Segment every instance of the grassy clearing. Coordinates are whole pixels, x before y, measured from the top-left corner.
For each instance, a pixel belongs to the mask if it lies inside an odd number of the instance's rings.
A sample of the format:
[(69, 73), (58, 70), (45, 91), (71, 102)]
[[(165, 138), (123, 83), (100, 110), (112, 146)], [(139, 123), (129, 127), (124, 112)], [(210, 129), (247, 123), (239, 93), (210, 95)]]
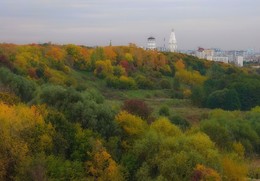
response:
[(179, 116), (184, 118), (188, 121), (193, 124), (196, 124), (201, 120), (207, 116), (210, 110), (211, 109), (199, 108), (195, 107), (191, 104), (190, 100), (184, 99), (173, 99), (167, 98), (163, 99), (162, 98), (158, 99), (147, 99), (146, 102), (152, 107), (154, 114), (155, 118), (159, 116), (159, 111), (162, 106), (166, 106), (169, 107), (170, 114), (169, 118), (171, 116)]
[(194, 107), (189, 99), (174, 99), (170, 98), (170, 90), (144, 90), (140, 89), (136, 90), (120, 90), (106, 87), (105, 80), (100, 79), (96, 77), (91, 73), (83, 71), (81, 72), (73, 72), (73, 76), (75, 76), (80, 84), (84, 84), (88, 89), (98, 89), (105, 98), (105, 102), (110, 106), (111, 106), (114, 111), (119, 111), (124, 101), (128, 99), (142, 99), (152, 108), (153, 112), (153, 116), (156, 118), (160, 116), (159, 111), (162, 106), (168, 106), (170, 111), (170, 116), (175, 116), (177, 115), (184, 118), (193, 124), (197, 124), (201, 120), (206, 117), (210, 110), (211, 109), (207, 109)]

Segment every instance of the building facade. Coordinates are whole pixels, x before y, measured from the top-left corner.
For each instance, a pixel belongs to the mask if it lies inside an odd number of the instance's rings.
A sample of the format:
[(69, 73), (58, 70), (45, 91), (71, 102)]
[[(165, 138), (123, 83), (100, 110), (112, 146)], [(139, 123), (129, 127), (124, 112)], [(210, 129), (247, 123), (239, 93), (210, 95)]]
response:
[(173, 29), (170, 35), (169, 42), (169, 51), (172, 52), (176, 52), (177, 50), (177, 42), (174, 30)]
[(147, 40), (147, 49), (150, 50), (156, 50), (156, 39), (155, 38), (151, 36), (151, 38), (150, 36)]
[(243, 56), (237, 56), (236, 58), (235, 65), (240, 66), (238, 67), (243, 67), (243, 63), (244, 59)]

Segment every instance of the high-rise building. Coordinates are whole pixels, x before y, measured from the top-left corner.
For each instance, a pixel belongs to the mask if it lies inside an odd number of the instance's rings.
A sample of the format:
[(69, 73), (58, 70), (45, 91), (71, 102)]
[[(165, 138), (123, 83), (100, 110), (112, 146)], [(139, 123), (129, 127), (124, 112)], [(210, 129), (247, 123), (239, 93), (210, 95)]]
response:
[(169, 44), (169, 51), (172, 52), (176, 52), (177, 50), (177, 42), (174, 30), (172, 28), (172, 31), (170, 35)]
[(236, 58), (235, 65), (240, 66), (238, 67), (243, 67), (243, 60), (244, 60), (243, 56), (237, 56)]
[(156, 50), (156, 42), (155, 38), (151, 36), (151, 38), (150, 36), (147, 40), (147, 46), (148, 44), (147, 49), (150, 50)]

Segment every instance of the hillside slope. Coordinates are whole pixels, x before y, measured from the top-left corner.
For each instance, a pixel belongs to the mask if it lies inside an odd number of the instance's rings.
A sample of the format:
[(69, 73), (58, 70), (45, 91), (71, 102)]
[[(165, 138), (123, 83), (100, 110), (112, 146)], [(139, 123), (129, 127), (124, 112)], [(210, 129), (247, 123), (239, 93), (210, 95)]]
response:
[[(199, 180), (203, 179), (224, 180), (242, 180), (246, 177), (256, 178), (259, 173), (259, 165), (255, 164), (260, 151), (260, 76), (255, 70), (247, 68), (239, 68), (231, 65), (202, 60), (184, 54), (150, 51), (146, 51), (133, 45), (116, 47), (112, 46), (95, 48), (72, 45), (33, 44), (29, 45), (0, 44), (0, 141), (0, 180), (109, 180)], [(253, 158), (254, 164), (250, 164)]]

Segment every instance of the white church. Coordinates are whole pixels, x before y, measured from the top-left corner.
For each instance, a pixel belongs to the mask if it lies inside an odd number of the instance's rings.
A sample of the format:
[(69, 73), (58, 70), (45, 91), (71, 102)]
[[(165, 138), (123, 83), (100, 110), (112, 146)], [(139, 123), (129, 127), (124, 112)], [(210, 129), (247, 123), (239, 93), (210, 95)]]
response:
[(152, 36), (150, 36), (147, 40), (147, 48), (145, 49), (150, 50), (156, 50), (158, 49), (162, 51), (176, 52), (177, 50), (177, 42), (174, 30), (172, 29), (169, 40), (168, 48), (167, 49), (164, 44), (164, 47), (162, 47), (158, 48), (156, 45), (156, 39)]
[(177, 42), (174, 30), (173, 28), (172, 31), (170, 35), (169, 42), (169, 51), (172, 52), (176, 52), (177, 50)]

